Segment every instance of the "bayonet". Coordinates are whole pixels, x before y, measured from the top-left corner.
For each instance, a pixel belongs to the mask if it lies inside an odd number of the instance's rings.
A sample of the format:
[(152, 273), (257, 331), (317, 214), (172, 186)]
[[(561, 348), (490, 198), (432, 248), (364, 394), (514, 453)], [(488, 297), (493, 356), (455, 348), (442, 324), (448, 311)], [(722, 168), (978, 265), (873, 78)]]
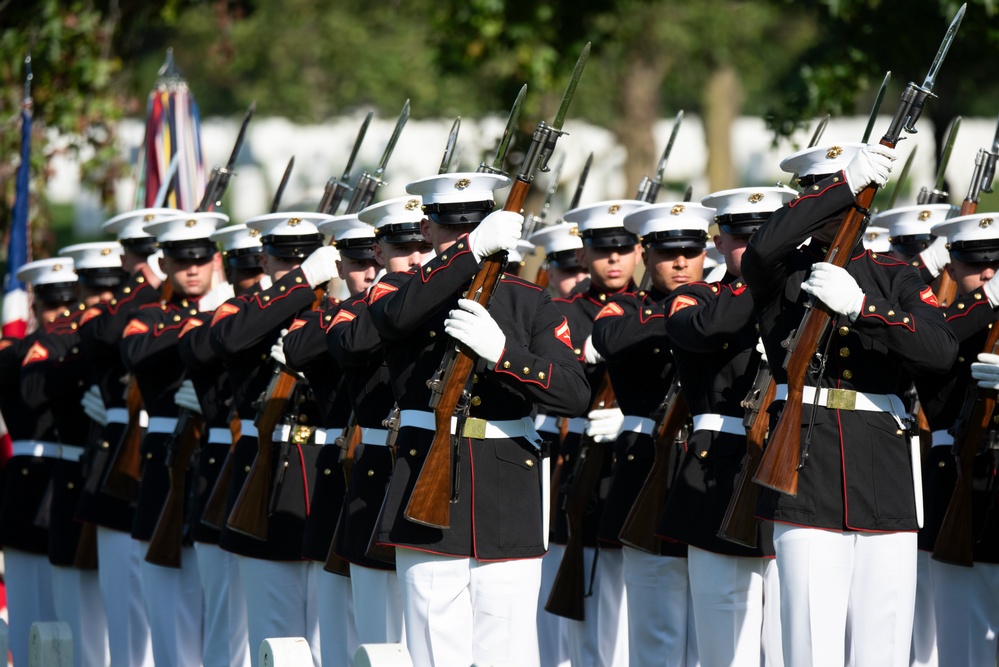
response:
[(552, 170), (551, 177), (544, 201), (538, 215), (530, 214), (526, 216), (522, 236), (523, 239), (529, 239), (539, 226), (543, 226), (550, 210), (551, 204), (559, 185), (560, 174), (564, 163), (564, 153), (559, 155), (556, 165)]
[(249, 123), (255, 111), (255, 101), (248, 107), (229, 158), (225, 167), (214, 167), (212, 171), (212, 177), (206, 187), (203, 198), (196, 211), (201, 212), (213, 210), (221, 206), (221, 200), (231, 178), (235, 175), (234, 170), (236, 161), (244, 141)]
[(356, 213), (369, 205), (373, 200), (377, 188), (384, 183), (382, 178), (389, 159), (397, 143), (403, 129), (410, 116), (410, 100), (407, 98), (378, 166), (373, 174), (363, 173), (357, 184), (347, 205), (346, 210), (348, 214)]
[(675, 142), (684, 114), (682, 109), (677, 114), (675, 118), (670, 137), (656, 168), (654, 180), (646, 176), (642, 180), (640, 184), (636, 195), (636, 199), (649, 203), (655, 203), (662, 186), (666, 164)]
[(447, 143), (439, 169), (438, 174), (447, 174), (450, 170), (452, 161), (454, 157), (457, 139), (460, 128), (461, 120), (459, 115), (454, 121), (448, 137)]
[(692, 198), (692, 191), (693, 193), (692, 185), (689, 185), (685, 193), (685, 195), (683, 199), (683, 202), (690, 202)]
[(385, 149), (375, 173), (376, 178), (379, 178), (383, 175), (389, 159), (397, 143), (403, 129), (410, 116), (410, 101), (408, 98), (405, 103), (393, 132)]
[(508, 117), (505, 127), (491, 165), (486, 165), (484, 161), (480, 165), (478, 171), (500, 174), (505, 174), (504, 166), (506, 157), (517, 127), (525, 98), (528, 84), (524, 84), (519, 91)]
[(974, 203), (976, 207), (981, 192), (989, 193), (993, 192), (992, 184), (995, 173), (997, 159), (999, 159), (999, 121), (997, 121), (996, 131), (990, 150), (983, 148), (979, 150), (976, 156), (975, 165), (966, 201)]
[(945, 131), (943, 147), (939, 161), (937, 174), (933, 190), (922, 187), (917, 198), (917, 204), (923, 204), (946, 203), (949, 198), (949, 193), (943, 190), (946, 175), (946, 171), (961, 122), (961, 116), (956, 116), (950, 122)]
[(891, 78), (891, 71), (889, 70), (886, 74), (876, 97), (870, 114), (869, 119), (862, 138), (862, 143), (868, 144), (873, 128), (879, 112), (889, 83)]
[(294, 156), (292, 156), (287, 165), (279, 185), (275, 193), (270, 210), (271, 214), (277, 212), (285, 189), (293, 169), (295, 160)]
[(890, 210), (894, 207), (900, 193), (907, 179), (913, 161), (918, 149), (917, 144), (908, 155), (901, 171), (900, 172), (894, 188), (890, 196), (887, 206), (885, 210)]
[(373, 111), (369, 111), (366, 115), (358, 132), (342, 176), (338, 179), (332, 178), (327, 182), (322, 199), (318, 208), (318, 212), (335, 215), (346, 192), (351, 189), (349, 183), (353, 166), (373, 115)]
[(815, 130), (814, 130), (808, 145), (808, 148), (814, 148), (821, 139), (830, 119), (831, 115), (827, 114), (816, 126)]
[(572, 199), (567, 210), (572, 210), (578, 207), (580, 202), (582, 193), (593, 161), (594, 154), (591, 152), (588, 156), (580, 175), (579, 180)]

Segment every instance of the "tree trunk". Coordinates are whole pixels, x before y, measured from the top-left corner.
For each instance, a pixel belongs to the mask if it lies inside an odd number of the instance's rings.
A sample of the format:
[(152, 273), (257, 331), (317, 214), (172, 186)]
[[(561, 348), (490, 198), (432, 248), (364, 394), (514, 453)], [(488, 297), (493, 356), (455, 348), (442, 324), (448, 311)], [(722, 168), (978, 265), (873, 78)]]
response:
[[(740, 185), (732, 160), (732, 126), (740, 111), (743, 98), (743, 91), (736, 71), (731, 65), (720, 65), (712, 74), (705, 87), (704, 96), (705, 133), (708, 155), (706, 168), (710, 192), (736, 187)], [(703, 196), (709, 193), (699, 193)]]
[(619, 110), (619, 122), (615, 128), (617, 136), (628, 152), (625, 167), (626, 191), (619, 193), (622, 198), (633, 198), (642, 177), (652, 175), (663, 147), (657, 145), (653, 127), (661, 116), (660, 88), (668, 67), (665, 59), (657, 54), (636, 53), (631, 56), (620, 87)]

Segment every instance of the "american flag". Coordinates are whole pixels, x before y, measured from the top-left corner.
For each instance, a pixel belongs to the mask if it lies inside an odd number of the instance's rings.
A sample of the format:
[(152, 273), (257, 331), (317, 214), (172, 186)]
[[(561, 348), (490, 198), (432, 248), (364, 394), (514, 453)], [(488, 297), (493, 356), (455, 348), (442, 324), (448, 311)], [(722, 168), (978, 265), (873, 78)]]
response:
[(4, 280), (4, 294), (2, 310), (2, 335), (6, 338), (23, 338), (27, 331), (30, 312), (29, 297), (26, 285), (16, 277), (17, 271), (31, 259), (30, 239), (28, 214), (29, 210), (30, 150), (32, 118), (32, 102), (30, 92), (31, 77), (30, 54), (25, 60), (26, 71), (25, 95), (21, 113), (22, 129), (21, 157), (16, 182), (16, 191), (7, 252), (7, 274)]

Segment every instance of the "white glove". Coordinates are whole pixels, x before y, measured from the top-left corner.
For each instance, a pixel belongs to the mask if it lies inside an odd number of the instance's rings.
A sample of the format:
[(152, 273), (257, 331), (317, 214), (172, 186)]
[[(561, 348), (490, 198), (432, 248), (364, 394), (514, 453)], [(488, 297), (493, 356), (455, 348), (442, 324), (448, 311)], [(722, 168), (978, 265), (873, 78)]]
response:
[(459, 299), (458, 308), (450, 311), (449, 316), (445, 321), (445, 332), (459, 342), (465, 344), (492, 367), (499, 359), (505, 348), (506, 337), (494, 319), (482, 305), (469, 299)]
[(983, 290), (985, 293), (991, 306), (995, 308), (999, 307), (999, 283), (996, 276), (999, 276), (999, 274), (997, 274), (983, 285)]
[(812, 295), (824, 303), (831, 310), (837, 313), (848, 316), (851, 322), (855, 321), (862, 309), (865, 295), (853, 277), (844, 269), (827, 262), (818, 262), (813, 265), (811, 273), (805, 282), (801, 286), (805, 292)]
[(329, 246), (322, 246), (307, 257), (300, 266), (310, 286), (314, 288), (327, 282), (337, 274), (335, 262), (341, 257), (335, 247)]
[(283, 348), (283, 340), (288, 331), (287, 329), (281, 329), (279, 337), (275, 343), (271, 346), (270, 357), (287, 367), (286, 359)]
[(518, 212), (500, 210), (489, 214), (469, 235), (468, 239), (471, 250), (477, 261), (482, 261), (485, 257), (502, 250), (513, 250), (521, 238), (524, 216)]
[(878, 144), (869, 144), (858, 152), (844, 170), (848, 185), (853, 193), (857, 194), (871, 184), (881, 187), (887, 184), (893, 163), (897, 157), (897, 153), (894, 149)]
[(618, 408), (593, 409), (587, 416), (585, 431), (587, 435), (592, 437), (594, 442), (601, 443), (616, 441), (622, 430), (624, 418), (622, 411)]
[(149, 269), (153, 274), (161, 283), (167, 279), (167, 275), (162, 270), (160, 266), (160, 261), (164, 256), (162, 249), (160, 249), (147, 257), (147, 265)]
[(235, 296), (233, 286), (227, 282), (222, 282), (210, 290), (198, 300), (198, 308), (200, 312), (212, 312), (225, 302)]
[(197, 394), (194, 388), (193, 383), (190, 379), (185, 379), (181, 384), (174, 396), (174, 403), (180, 407), (188, 409), (198, 414), (202, 414), (202, 409), (199, 402)]
[(107, 410), (99, 389), (96, 385), (92, 385), (83, 395), (81, 399), (81, 405), (86, 415), (101, 426), (106, 426), (108, 422)]
[(587, 337), (584, 343), (583, 352), (584, 359), (587, 364), (597, 364), (605, 360), (596, 349), (593, 344), (592, 339), (592, 335)]
[(924, 250), (919, 255), (927, 269), (934, 278), (940, 275), (944, 268), (950, 261), (950, 254), (947, 248), (947, 238), (943, 236), (939, 236)]
[(999, 389), (999, 355), (984, 353), (978, 353), (978, 362), (971, 363), (971, 374), (974, 379), (978, 381), (978, 386), (987, 389)]
[(761, 354), (761, 358), (763, 362), (769, 364), (768, 358), (767, 356), (766, 349), (761, 338), (758, 338), (758, 341), (756, 345), (756, 350)]
[(270, 288), (274, 283), (268, 274), (262, 274), (257, 284), (260, 290), (266, 290)]

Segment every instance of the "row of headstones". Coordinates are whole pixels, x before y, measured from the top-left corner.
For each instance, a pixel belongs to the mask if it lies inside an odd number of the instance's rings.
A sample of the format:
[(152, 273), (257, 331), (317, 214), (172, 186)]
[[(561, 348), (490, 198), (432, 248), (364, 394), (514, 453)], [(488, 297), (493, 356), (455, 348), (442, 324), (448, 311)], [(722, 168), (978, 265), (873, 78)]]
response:
[[(69, 625), (64, 622), (36, 622), (31, 627), (29, 647), (29, 667), (73, 667), (73, 639)], [(312, 665), (313, 658), (307, 640), (303, 638), (269, 638), (262, 642), (259, 652), (259, 664), (263, 667), (303, 667)], [(411, 657), (403, 644), (362, 644), (355, 654), (353, 667), (413, 667)], [(0, 619), (0, 655), (5, 656), (9, 654), (8, 625)], [(503, 667), (496, 665), (480, 667)]]

